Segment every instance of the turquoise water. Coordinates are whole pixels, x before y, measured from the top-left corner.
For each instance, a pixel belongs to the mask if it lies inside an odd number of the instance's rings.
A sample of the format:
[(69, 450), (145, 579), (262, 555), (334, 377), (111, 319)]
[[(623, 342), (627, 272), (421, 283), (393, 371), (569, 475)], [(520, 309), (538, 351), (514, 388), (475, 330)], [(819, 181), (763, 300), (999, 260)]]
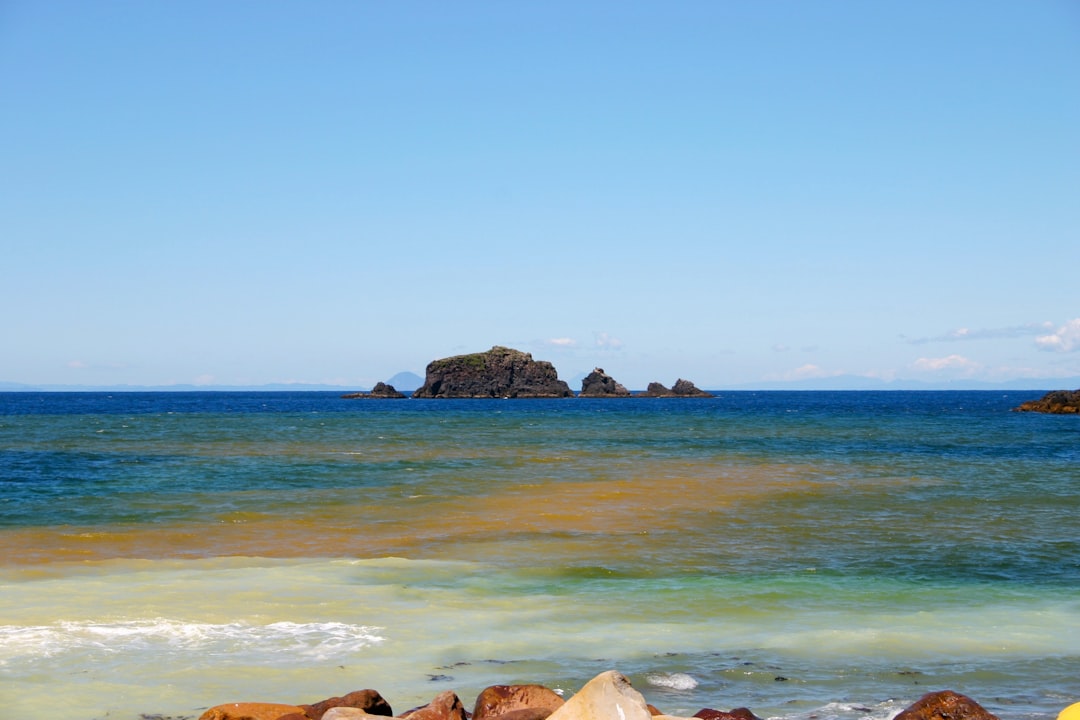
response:
[(495, 683), (538, 682), (570, 692), (604, 669), (617, 668), (655, 705), (672, 714), (747, 705), (764, 718), (888, 718), (928, 690), (950, 688), (970, 695), (1002, 718), (1049, 719), (1080, 696), (1080, 426), (1077, 418), (1008, 412), (1038, 392), (726, 393), (709, 400), (349, 401), (324, 393), (0, 393), (0, 673), (4, 706), (26, 714), (62, 689), (75, 718), (196, 717), (206, 706), (240, 700), (307, 702), (365, 687), (378, 688), (399, 713), (451, 688), (469, 705), (481, 688)]

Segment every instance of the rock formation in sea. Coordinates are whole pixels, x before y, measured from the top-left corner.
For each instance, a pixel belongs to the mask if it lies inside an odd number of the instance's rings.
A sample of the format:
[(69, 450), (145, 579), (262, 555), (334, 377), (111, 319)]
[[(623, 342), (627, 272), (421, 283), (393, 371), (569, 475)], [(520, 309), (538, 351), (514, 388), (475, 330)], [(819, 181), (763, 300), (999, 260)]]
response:
[(496, 345), (489, 351), (445, 358), (433, 361), (427, 367), (424, 385), (413, 393), (413, 398), (561, 398), (574, 396), (566, 382), (558, 379), (557, 371), (550, 362), (533, 360), (531, 354)]
[(344, 394), (341, 397), (345, 399), (405, 399), (407, 396), (396, 390), (394, 386), (379, 381), (370, 392), (360, 392)]
[(714, 397), (712, 393), (698, 389), (692, 382), (679, 378), (671, 389), (658, 382), (653, 382), (649, 383), (647, 390), (639, 395), (641, 397), (698, 397), (703, 398), (710, 397)]
[(1060, 390), (1049, 392), (1038, 400), (1024, 402), (1013, 410), (1021, 412), (1036, 412), (1056, 414), (1080, 414), (1080, 390), (1073, 391)]
[(582, 387), (579, 396), (592, 398), (599, 397), (629, 397), (631, 394), (629, 390), (604, 372), (603, 368), (596, 368), (582, 380)]
[[(676, 720), (646, 702), (644, 696), (633, 687), (629, 679), (617, 671), (611, 670), (594, 677), (565, 702), (555, 691), (539, 685), (499, 685), (489, 687), (480, 693), (470, 716), (456, 693), (450, 690), (439, 693), (429, 704), (401, 713), (395, 717), (419, 720), (565, 720)], [(312, 704), (291, 705), (253, 702), (218, 705), (205, 711), (198, 720), (363, 720), (394, 716), (390, 706), (376, 690), (360, 690)], [(927, 694), (896, 716), (895, 720), (999, 720), (968, 696), (947, 690)], [(704, 708), (687, 720), (760, 720), (751, 710), (741, 707), (728, 712)]]

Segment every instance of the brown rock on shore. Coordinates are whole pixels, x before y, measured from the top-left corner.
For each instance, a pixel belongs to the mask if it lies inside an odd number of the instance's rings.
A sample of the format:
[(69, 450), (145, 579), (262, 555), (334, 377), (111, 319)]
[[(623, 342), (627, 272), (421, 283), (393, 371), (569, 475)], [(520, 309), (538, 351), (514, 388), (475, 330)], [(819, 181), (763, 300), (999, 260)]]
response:
[(549, 688), (539, 685), (495, 685), (487, 688), (477, 697), (472, 714), (472, 720), (489, 720), (495, 717), (500, 717), (504, 720), (542, 720), (566, 703), (563, 698)]
[[(613, 670), (594, 677), (567, 701), (552, 690), (540, 685), (491, 685), (478, 696), (471, 717), (454, 691), (441, 692), (428, 704), (403, 713), (397, 717), (419, 720), (693, 720), (669, 716), (649, 704), (624, 675)], [(234, 703), (215, 706), (203, 713), (199, 720), (369, 720), (392, 715), (389, 704), (375, 690), (362, 690), (309, 705), (293, 705), (270, 703)], [(969, 697), (949, 690), (927, 694), (897, 715), (893, 720), (999, 720), (995, 716)], [(692, 717), (698, 720), (762, 720), (746, 707), (739, 707), (727, 712), (704, 708)]]
[(1080, 414), (1080, 390), (1072, 391), (1059, 390), (1050, 392), (1038, 400), (1024, 402), (1013, 410), (1020, 412), (1037, 412), (1055, 414)]
[(999, 719), (969, 697), (955, 692), (946, 690), (927, 694), (896, 716), (893, 720), (997, 720)]

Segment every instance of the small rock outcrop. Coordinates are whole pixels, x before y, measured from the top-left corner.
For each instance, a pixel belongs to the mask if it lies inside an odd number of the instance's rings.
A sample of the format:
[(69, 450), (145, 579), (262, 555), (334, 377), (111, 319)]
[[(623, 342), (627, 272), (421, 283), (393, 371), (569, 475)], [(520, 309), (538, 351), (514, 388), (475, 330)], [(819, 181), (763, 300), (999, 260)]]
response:
[(762, 720), (759, 716), (755, 715), (751, 710), (745, 707), (740, 707), (727, 711), (721, 711), (709, 708), (705, 708), (697, 712), (693, 717), (702, 720)]
[(696, 397), (703, 398), (714, 397), (712, 393), (698, 389), (692, 382), (679, 378), (671, 389), (658, 382), (650, 382), (646, 391), (640, 394), (640, 397)]
[(345, 399), (403, 399), (408, 397), (397, 390), (393, 386), (379, 381), (370, 392), (365, 392), (350, 393), (340, 396)]
[(293, 714), (303, 714), (303, 709), (298, 706), (275, 703), (246, 702), (224, 704), (212, 707), (203, 712), (198, 720), (277, 720), (283, 716)]
[(460, 699), (453, 691), (445, 691), (436, 696), (429, 704), (403, 714), (399, 717), (415, 720), (467, 720), (468, 716)]
[(563, 398), (574, 396), (566, 382), (558, 379), (557, 371), (550, 362), (534, 360), (530, 354), (506, 347), (496, 346), (487, 352), (456, 356), (433, 361), (427, 367), (424, 385), (413, 393), (414, 398)]
[(894, 720), (998, 720), (998, 718), (969, 697), (949, 690), (932, 692), (925, 695), (894, 718)]
[(305, 704), (300, 706), (305, 716), (311, 720), (321, 720), (330, 709), (343, 708), (354, 709), (368, 715), (387, 716), (393, 716), (392, 708), (387, 702), (377, 691), (370, 689), (351, 692), (341, 697), (334, 697), (309, 705)]
[(629, 390), (604, 372), (603, 368), (596, 368), (583, 379), (580, 397), (594, 398), (599, 397), (629, 397), (631, 394)]
[(1024, 402), (1013, 410), (1020, 412), (1037, 412), (1055, 414), (1080, 414), (1080, 390), (1072, 391), (1059, 390), (1050, 392), (1038, 400)]

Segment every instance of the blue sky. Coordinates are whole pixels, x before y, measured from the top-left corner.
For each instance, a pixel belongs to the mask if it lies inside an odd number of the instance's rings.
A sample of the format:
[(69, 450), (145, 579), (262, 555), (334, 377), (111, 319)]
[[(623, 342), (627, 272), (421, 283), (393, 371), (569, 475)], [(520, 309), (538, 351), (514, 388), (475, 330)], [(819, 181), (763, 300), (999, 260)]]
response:
[(1080, 5), (1072, 0), (945, 2), (715, 1), (701, 2), (73, 2), (8, 0), (0, 5), (0, 339), (0, 381), (36, 384), (250, 384), (297, 382), (367, 386), (440, 357), (508, 344), (554, 363), (565, 379), (599, 366), (630, 387), (685, 377), (712, 389), (838, 375), (933, 381), (1080, 376)]

